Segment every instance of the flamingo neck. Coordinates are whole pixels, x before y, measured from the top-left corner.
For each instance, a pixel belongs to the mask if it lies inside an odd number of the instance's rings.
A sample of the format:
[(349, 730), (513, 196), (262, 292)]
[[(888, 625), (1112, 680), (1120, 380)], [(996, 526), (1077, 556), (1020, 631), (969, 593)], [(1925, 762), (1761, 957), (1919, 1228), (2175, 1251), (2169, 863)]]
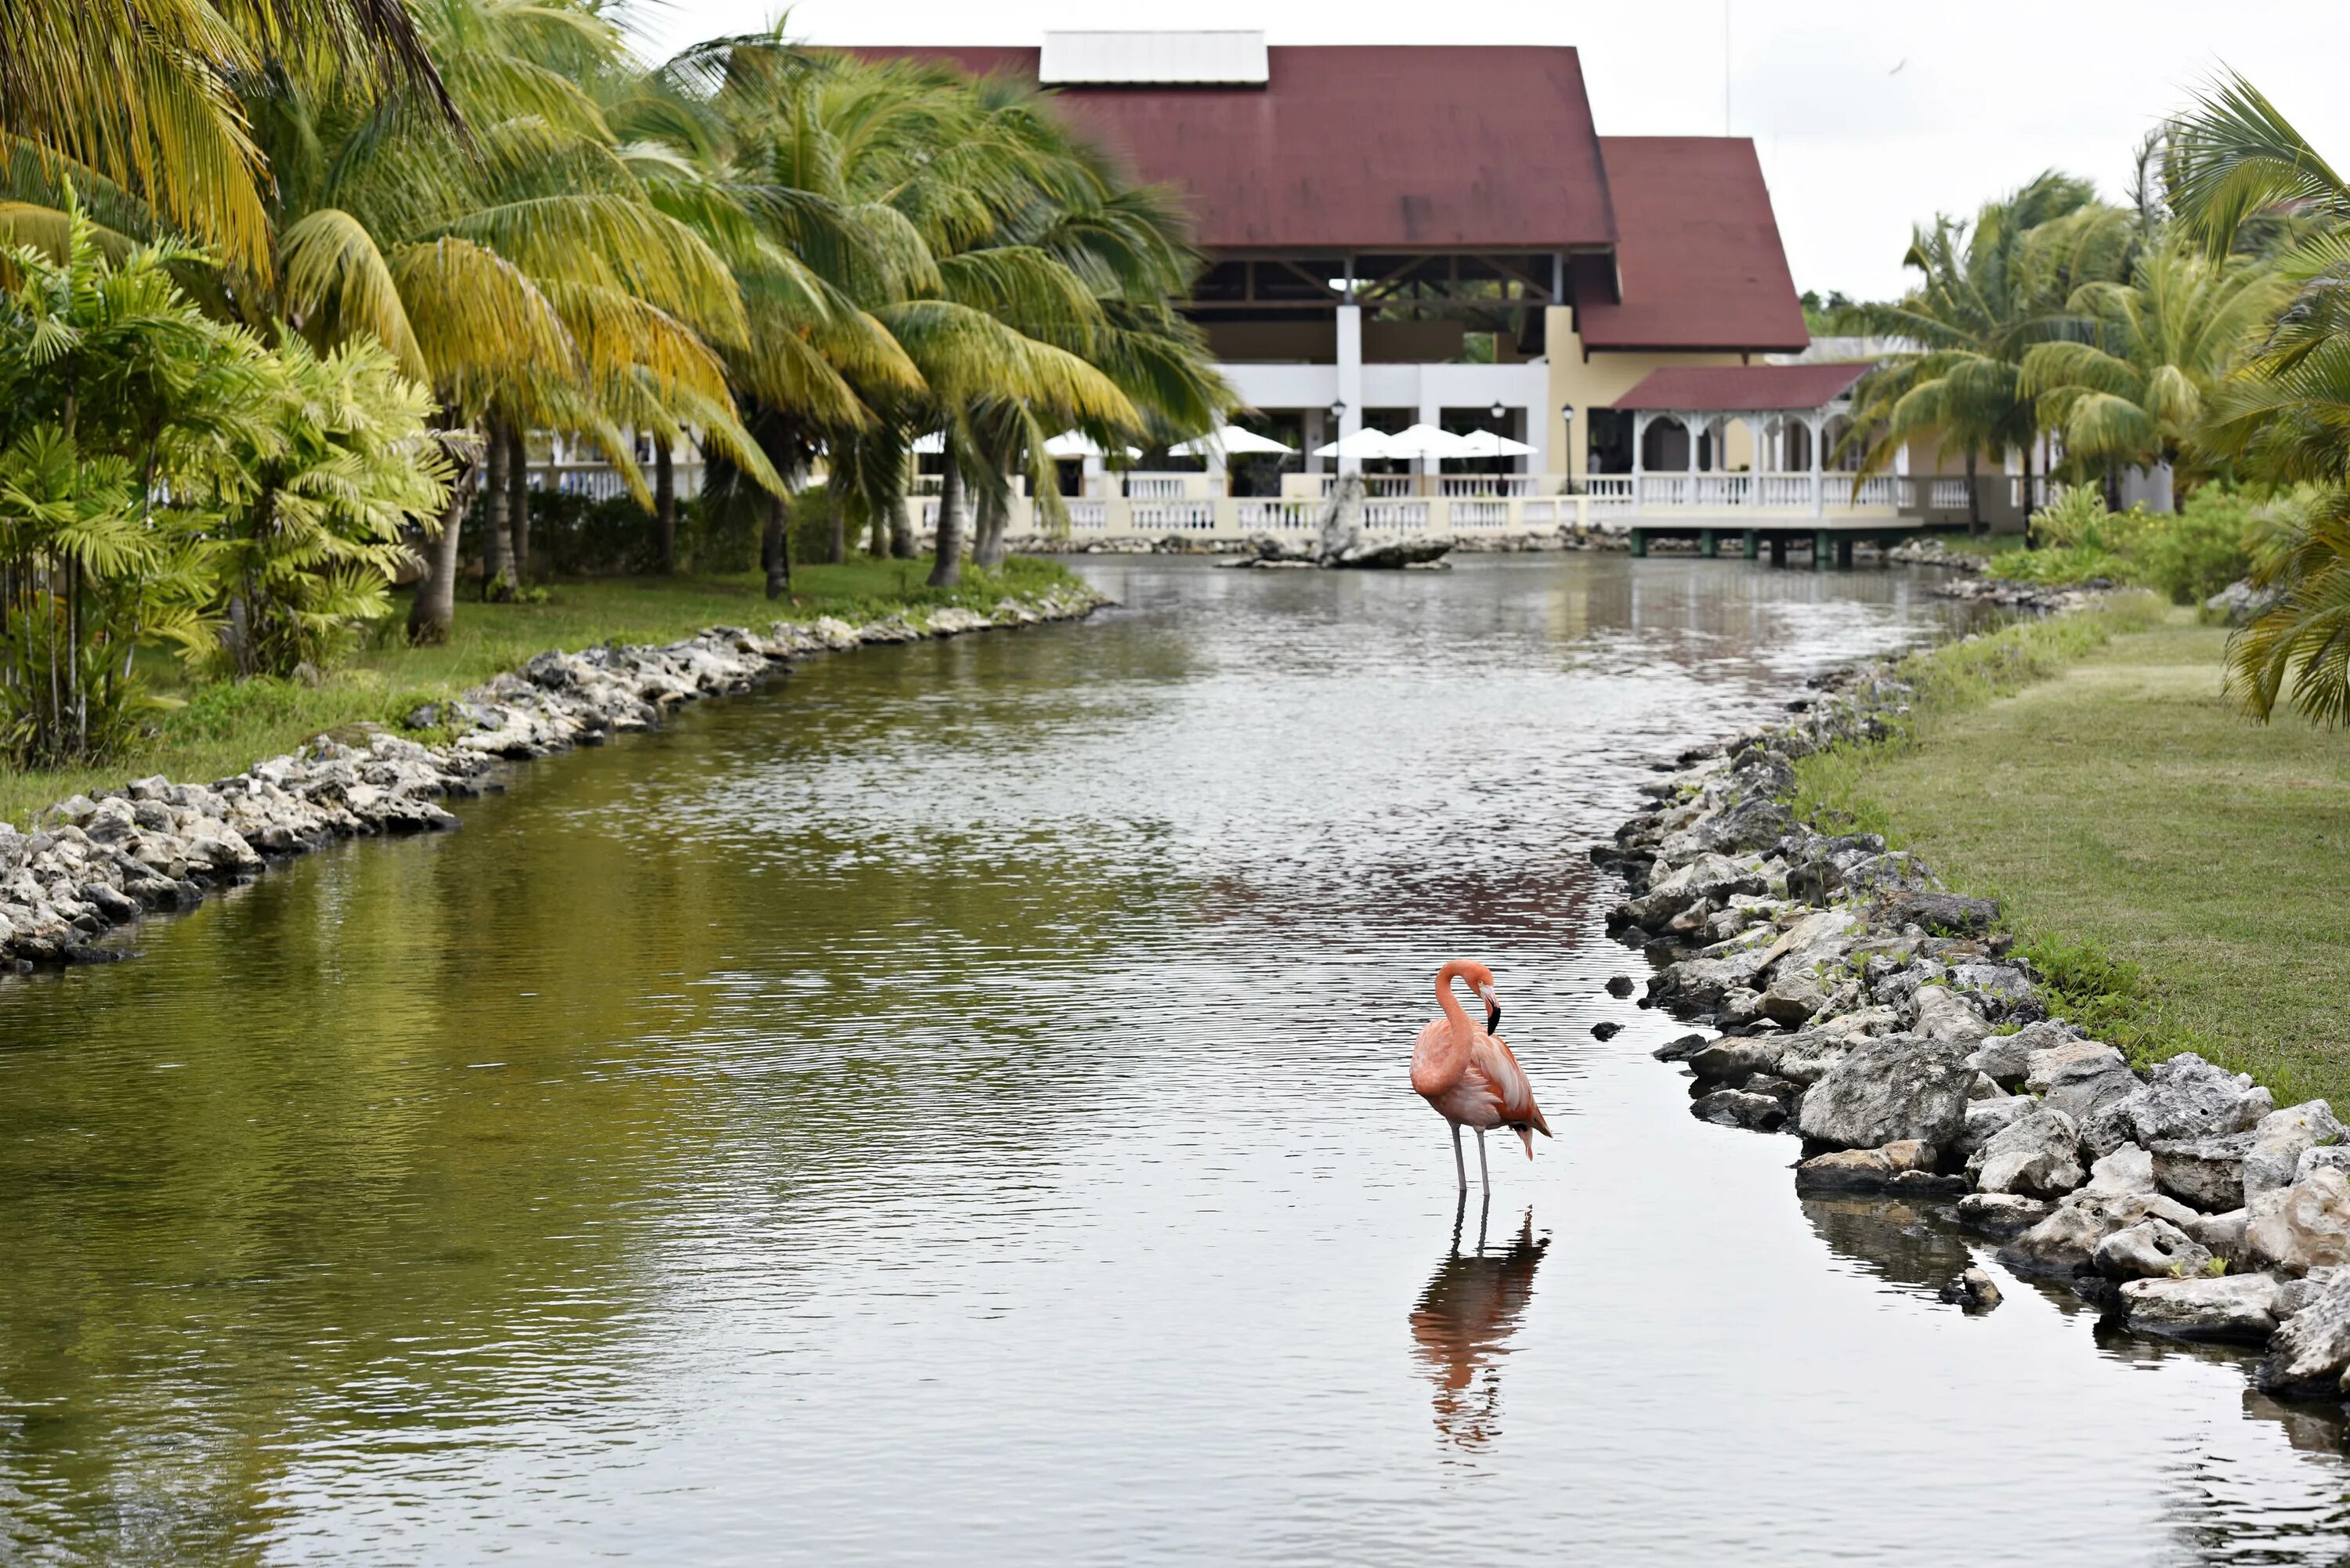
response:
[(1444, 964), (1436, 976), (1435, 987), (1440, 1007), (1449, 1021), (1465, 1033), (1470, 1023), (1468, 1017), (1451, 991), (1451, 983), (1464, 972), (1465, 966), (1457, 961)]

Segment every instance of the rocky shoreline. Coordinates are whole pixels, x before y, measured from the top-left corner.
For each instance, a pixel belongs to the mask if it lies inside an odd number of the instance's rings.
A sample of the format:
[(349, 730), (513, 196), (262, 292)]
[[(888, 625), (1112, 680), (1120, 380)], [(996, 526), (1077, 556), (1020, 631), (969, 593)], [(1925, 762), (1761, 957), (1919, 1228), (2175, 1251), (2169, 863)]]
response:
[[(1999, 1260), (2016, 1274), (2074, 1292), (2128, 1333), (2262, 1348), (2253, 1380), (2276, 1397), (2338, 1401), (2350, 1393), (2350, 1139), (2324, 1100), (2278, 1108), (2267, 1089), (2186, 1054), (2145, 1071), (2058, 1016), (2033, 966), (2012, 950), (1995, 902), (1951, 894), (1919, 859), (1871, 835), (1826, 834), (1792, 815), (1793, 761), (1832, 745), (1885, 739), (1907, 712), (1914, 692), (1883, 659), (1822, 679), (1796, 717), (1682, 755), (1645, 789), (1654, 803), (1591, 856), (1626, 882), (1609, 929), (1653, 964), (1644, 1004), (1705, 1026), (1655, 1053), (1691, 1073), (1692, 1115), (1722, 1126), (1800, 1137), (1796, 1193), (1907, 1199), (1999, 1243)], [(1997, 1284), (1971, 1268), (1942, 1292), (1974, 1312), (1997, 1305)]]
[(352, 838), (455, 828), (459, 820), (439, 802), (494, 789), (497, 767), (655, 726), (668, 711), (687, 702), (744, 691), (812, 654), (1086, 617), (1108, 601), (1081, 586), (1001, 601), (990, 614), (952, 607), (853, 625), (837, 618), (775, 623), (765, 633), (720, 627), (668, 646), (603, 646), (577, 653), (548, 651), (457, 698), (412, 711), (408, 727), (453, 732), (446, 744), (429, 745), (371, 727), (345, 740), (324, 736), (230, 778), (196, 785), (153, 776), (95, 796), (77, 795), (41, 813), (29, 835), (0, 823), (0, 967), (17, 971), (132, 956), (100, 940), (151, 912), (191, 909), (210, 893), (254, 879), (277, 862)]

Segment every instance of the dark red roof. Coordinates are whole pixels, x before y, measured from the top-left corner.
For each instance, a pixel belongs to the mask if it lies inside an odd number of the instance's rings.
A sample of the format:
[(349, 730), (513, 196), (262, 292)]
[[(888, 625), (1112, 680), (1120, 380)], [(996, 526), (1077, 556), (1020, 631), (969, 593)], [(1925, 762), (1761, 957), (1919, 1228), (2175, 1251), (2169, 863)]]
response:
[(1622, 301), (1577, 303), (1577, 330), (1586, 348), (1796, 352), (1810, 340), (1777, 230), (1770, 196), (1751, 140), (1705, 137), (1600, 138), (1617, 237), (1617, 258)]
[(1866, 362), (1773, 365), (1678, 366), (1654, 370), (1611, 406), (1617, 410), (1726, 412), (1815, 409), (1836, 399), (1856, 384), (1873, 366)]
[[(1271, 47), (1265, 87), (1070, 86), (1055, 89), (1071, 115), (1145, 182), (1180, 187), (1190, 200), (1196, 243), (1211, 251), (1549, 250), (1608, 244), (1616, 238), (1599, 149), (1575, 49), (1561, 47), (1321, 46)], [(862, 56), (949, 62), (972, 73), (1036, 76), (1037, 48), (855, 48)]]

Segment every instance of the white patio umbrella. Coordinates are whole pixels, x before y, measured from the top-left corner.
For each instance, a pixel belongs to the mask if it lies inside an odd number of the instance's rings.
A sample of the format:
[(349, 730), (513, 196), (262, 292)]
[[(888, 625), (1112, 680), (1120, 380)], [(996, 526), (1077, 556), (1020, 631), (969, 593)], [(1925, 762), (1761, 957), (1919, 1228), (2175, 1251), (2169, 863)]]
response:
[[(1044, 451), (1047, 456), (1058, 460), (1107, 456), (1106, 451), (1083, 432), (1071, 431), (1051, 438), (1045, 444)], [(1128, 447), (1124, 449), (1127, 458), (1135, 459), (1143, 455), (1140, 449)]]
[(1486, 430), (1477, 430), (1461, 438), (1465, 449), (1456, 455), (1467, 458), (1516, 457), (1533, 455), (1535, 449), (1527, 444)]
[(1385, 455), (1399, 459), (1451, 459), (1471, 456), (1465, 438), (1427, 423), (1416, 423), (1389, 438), (1389, 448)]
[(1296, 450), (1272, 439), (1235, 425), (1227, 424), (1213, 432), (1183, 442), (1170, 449), (1176, 454), (1206, 458), (1220, 452), (1228, 456), (1263, 454), (1289, 454)]
[(918, 436), (913, 442), (913, 451), (920, 455), (941, 455), (945, 450), (945, 437), (943, 431), (931, 431)]
[(1315, 449), (1313, 455), (1322, 458), (1386, 459), (1403, 455), (1390, 449), (1395, 437), (1370, 427), (1365, 427), (1352, 435)]

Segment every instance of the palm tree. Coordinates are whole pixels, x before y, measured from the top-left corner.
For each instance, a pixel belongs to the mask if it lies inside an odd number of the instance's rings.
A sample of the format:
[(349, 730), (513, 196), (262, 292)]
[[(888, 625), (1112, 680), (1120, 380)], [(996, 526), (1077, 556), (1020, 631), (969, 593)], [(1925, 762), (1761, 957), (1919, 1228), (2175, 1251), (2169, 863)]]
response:
[(2168, 191), (2180, 224), (2215, 257), (2238, 246), (2244, 226), (2285, 211), (2310, 231), (2279, 256), (2278, 272), (2293, 294), (2269, 335), (2217, 397), (2206, 438), (2251, 477), (2280, 485), (2307, 485), (2312, 498), (2301, 516), (2285, 520), (2254, 576), (2274, 596), (2271, 607), (2231, 636), (2227, 651), (2230, 690), (2264, 722), (2288, 691), (2300, 712), (2330, 725), (2350, 721), (2350, 188), (2281, 112), (2245, 78), (2230, 74), (2172, 126)]
[[(2038, 402), (2041, 421), (2062, 435), (2068, 462), (2105, 472), (2135, 466), (2168, 477), (2191, 452), (2215, 392), (2282, 304), (2284, 286), (2272, 271), (2245, 260), (2210, 259), (2178, 243), (2170, 243), (2141, 254), (2126, 283), (2094, 281), (2074, 291), (2064, 327), (2078, 337), (2034, 345), (2023, 356), (2018, 391)], [(2170, 511), (2170, 484), (2159, 486), (2155, 511)]]
[(147, 203), (168, 224), (238, 265), (266, 274), (270, 228), (263, 189), (268, 169), (235, 85), (274, 75), (314, 85), (332, 80), (371, 98), (399, 95), (420, 101), (449, 125), (455, 116), (426, 47), (400, 0), (151, 0), (137, 5), (90, 4), (86, 0), (12, 0), (0, 9), (0, 144), (36, 149), (44, 158), (81, 170)]
[(2031, 449), (2040, 430), (2033, 400), (2021, 384), (2024, 353), (2061, 330), (2054, 317), (2078, 286), (2122, 274), (2134, 232), (2132, 213), (2097, 203), (2089, 182), (2049, 171), (2007, 196), (1985, 203), (1971, 223), (1944, 216), (1916, 231), (1903, 264), (1920, 273), (1919, 286), (1898, 304), (1855, 306), (1853, 315), (1865, 331), (1913, 341), (1918, 348), (1871, 375), (1862, 386), (1852, 439), (1864, 443), (1862, 474), (1881, 471), (1914, 436), (1931, 433), (1943, 452), (1962, 452), (1968, 474), (1971, 524), (1981, 526), (1977, 460), (2022, 450), (2029, 490)]

